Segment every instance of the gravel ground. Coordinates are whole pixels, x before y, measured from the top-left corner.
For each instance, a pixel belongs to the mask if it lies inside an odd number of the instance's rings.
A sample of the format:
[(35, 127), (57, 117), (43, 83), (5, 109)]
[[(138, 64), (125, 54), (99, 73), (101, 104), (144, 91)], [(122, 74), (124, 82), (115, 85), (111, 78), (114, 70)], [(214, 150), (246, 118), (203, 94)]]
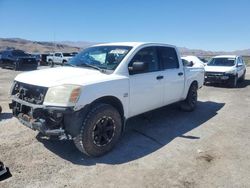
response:
[(0, 104), (3, 108), (3, 112), (0, 116), (0, 158), (11, 171), (12, 177), (0, 182), (0, 187), (76, 187), (152, 187), (233, 187), (250, 187), (250, 105), (250, 74), (246, 74), (246, 81), (237, 88), (231, 89), (220, 86), (204, 86), (199, 92), (199, 103), (196, 111), (189, 113), (179, 111), (175, 105), (169, 106), (132, 119), (128, 123), (127, 128), (120, 142), (112, 152), (100, 158), (89, 158), (78, 152), (71, 141), (48, 140), (37, 133), (23, 126), (12, 116), (8, 106), (9, 99), (8, 94), (13, 79), (19, 72), (0, 68)]

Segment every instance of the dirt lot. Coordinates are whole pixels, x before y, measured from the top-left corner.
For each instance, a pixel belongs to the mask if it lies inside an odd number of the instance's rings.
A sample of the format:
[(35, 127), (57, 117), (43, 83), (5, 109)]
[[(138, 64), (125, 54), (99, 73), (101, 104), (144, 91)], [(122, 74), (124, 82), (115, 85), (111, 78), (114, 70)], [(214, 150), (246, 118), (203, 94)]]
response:
[(11, 83), (17, 73), (10, 70), (0, 69), (0, 103), (3, 107), (3, 113), (0, 117), (0, 158), (10, 169), (13, 177), (0, 182), (0, 187), (97, 187), (206, 187), (250, 187), (250, 78), (250, 74), (246, 75), (247, 80), (236, 89), (230, 89), (217, 86), (206, 86), (200, 90), (198, 107), (196, 111), (191, 113), (180, 112), (174, 105), (135, 118), (130, 121), (120, 142), (112, 152), (100, 158), (87, 158), (77, 151), (71, 141), (48, 140), (37, 133), (21, 125), (11, 114), (7, 105), (9, 101), (8, 94)]

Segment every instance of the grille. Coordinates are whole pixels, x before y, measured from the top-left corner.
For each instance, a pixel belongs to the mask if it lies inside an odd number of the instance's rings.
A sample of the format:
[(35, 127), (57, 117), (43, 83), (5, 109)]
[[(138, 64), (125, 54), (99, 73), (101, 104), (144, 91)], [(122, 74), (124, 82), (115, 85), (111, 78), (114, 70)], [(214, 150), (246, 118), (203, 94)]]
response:
[(43, 103), (44, 99), (45, 96), (48, 89), (49, 88), (44, 87), (31, 85), (19, 82), (15, 82), (13, 87), (12, 94), (13, 95), (22, 100), (33, 104), (37, 104), (41, 105)]
[(206, 72), (205, 75), (208, 76), (223, 76), (225, 74), (222, 72)]

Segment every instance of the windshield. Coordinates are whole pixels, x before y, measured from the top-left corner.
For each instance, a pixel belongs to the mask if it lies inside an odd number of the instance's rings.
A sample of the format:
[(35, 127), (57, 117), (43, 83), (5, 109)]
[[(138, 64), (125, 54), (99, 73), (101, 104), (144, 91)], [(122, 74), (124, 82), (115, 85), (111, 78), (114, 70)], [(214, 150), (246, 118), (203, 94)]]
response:
[(84, 50), (78, 54), (69, 61), (69, 64), (73, 66), (86, 67), (96, 67), (100, 69), (107, 70), (115, 70), (116, 68), (127, 54), (132, 48), (133, 47), (125, 46), (98, 46), (96, 47), (91, 47)]
[(209, 66), (234, 66), (235, 64), (235, 58), (213, 58), (206, 64)]
[(28, 56), (30, 55), (24, 52), (25, 51), (18, 50), (14, 50), (13, 52), (12, 50), (12, 55), (15, 56)]

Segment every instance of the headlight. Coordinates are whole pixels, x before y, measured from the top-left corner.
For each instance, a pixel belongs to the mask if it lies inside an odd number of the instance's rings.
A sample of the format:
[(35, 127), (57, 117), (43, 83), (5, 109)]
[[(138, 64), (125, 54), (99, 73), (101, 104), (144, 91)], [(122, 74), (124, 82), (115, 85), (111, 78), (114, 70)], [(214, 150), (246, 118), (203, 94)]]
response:
[(236, 71), (234, 70), (229, 71), (225, 72), (225, 74), (236, 74)]
[(69, 106), (74, 106), (78, 99), (80, 95), (81, 90), (81, 86), (75, 85), (59, 85), (61, 86), (57, 86), (49, 88), (46, 94), (44, 102), (45, 105), (52, 105)]

